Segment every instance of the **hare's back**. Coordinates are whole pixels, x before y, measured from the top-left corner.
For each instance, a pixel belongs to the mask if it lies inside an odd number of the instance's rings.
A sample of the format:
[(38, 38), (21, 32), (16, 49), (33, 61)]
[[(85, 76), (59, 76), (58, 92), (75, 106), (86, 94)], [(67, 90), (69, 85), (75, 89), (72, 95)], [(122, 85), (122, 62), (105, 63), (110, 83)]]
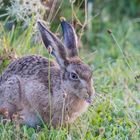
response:
[(17, 59), (10, 64), (9, 65), (6, 70), (5, 70), (0, 78), (0, 83), (4, 82), (5, 81), (10, 77), (13, 75), (19, 75), (21, 77), (27, 77), (27, 78), (34, 75), (35, 74), (42, 69), (49, 67), (53, 67), (57, 65), (57, 64), (51, 61), (50, 60), (50, 63), (48, 59), (41, 56), (33, 55), (29, 56), (25, 56), (21, 58)]

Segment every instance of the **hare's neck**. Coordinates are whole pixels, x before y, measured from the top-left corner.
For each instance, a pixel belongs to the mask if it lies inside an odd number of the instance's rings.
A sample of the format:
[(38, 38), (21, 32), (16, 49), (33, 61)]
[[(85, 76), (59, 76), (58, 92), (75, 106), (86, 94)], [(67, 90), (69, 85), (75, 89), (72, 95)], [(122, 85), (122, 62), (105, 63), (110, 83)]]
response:
[(78, 116), (80, 116), (80, 114), (86, 111), (88, 106), (88, 104), (83, 100), (74, 95), (69, 95), (66, 99), (65, 112), (66, 110), (65, 115), (65, 121), (69, 123), (75, 122), (74, 121)]

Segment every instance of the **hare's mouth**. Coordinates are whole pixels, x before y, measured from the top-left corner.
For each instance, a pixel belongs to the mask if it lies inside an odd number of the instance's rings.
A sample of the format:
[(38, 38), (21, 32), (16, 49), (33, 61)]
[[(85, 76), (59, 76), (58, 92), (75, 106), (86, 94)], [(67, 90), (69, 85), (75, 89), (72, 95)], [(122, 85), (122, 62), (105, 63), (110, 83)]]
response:
[(84, 100), (86, 101), (86, 102), (90, 104), (92, 103), (92, 99), (90, 98)]
[(91, 104), (93, 100), (93, 98), (91, 97), (84, 96), (80, 96), (76, 94), (75, 94), (79, 99), (83, 100), (89, 104)]

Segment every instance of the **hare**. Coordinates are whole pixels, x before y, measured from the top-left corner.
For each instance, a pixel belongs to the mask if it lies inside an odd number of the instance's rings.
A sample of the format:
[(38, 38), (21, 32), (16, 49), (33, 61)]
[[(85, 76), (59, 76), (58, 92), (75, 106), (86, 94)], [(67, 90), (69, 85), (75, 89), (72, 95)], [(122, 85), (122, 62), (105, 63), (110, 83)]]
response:
[(65, 124), (73, 123), (78, 116), (86, 110), (92, 100), (94, 95), (94, 91), (92, 79), (92, 72), (89, 66), (84, 63), (78, 56), (77, 39), (74, 29), (66, 20), (62, 19), (61, 22), (64, 40), (64, 44), (51, 32), (45, 28), (45, 26), (38, 20), (38, 26), (44, 45), (55, 58), (56, 62), (51, 61), (41, 56), (33, 55), (29, 56), (25, 56), (16, 60), (12, 62), (4, 72), (0, 78), (0, 112), (5, 111), (9, 112), (7, 116), (11, 119), (13, 115), (17, 113), (20, 117), (19, 122), (22, 124), (26, 124), (33, 127), (39, 125), (43, 122), (48, 123), (50, 122), (54, 127), (59, 126)]

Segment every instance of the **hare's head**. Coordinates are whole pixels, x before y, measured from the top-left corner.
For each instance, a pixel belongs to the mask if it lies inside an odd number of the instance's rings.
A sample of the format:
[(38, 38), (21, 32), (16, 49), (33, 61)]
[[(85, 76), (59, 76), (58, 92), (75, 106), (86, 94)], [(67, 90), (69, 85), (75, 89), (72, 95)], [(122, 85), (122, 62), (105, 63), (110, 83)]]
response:
[(41, 33), (42, 39), (47, 49), (51, 50), (50, 54), (51, 53), (56, 58), (58, 65), (59, 63), (61, 74), (62, 86), (66, 92), (66, 93), (75, 95), (76, 96), (81, 99), (85, 100), (88, 102), (90, 102), (93, 96), (94, 92), (94, 90), (92, 80), (92, 72), (89, 66), (82, 62), (78, 55), (77, 38), (77, 37), (74, 30), (72, 26), (64, 20), (61, 21), (62, 31), (63, 29), (64, 45), (55, 35), (45, 28), (46, 27), (39, 22), (38, 23), (39, 29)]

